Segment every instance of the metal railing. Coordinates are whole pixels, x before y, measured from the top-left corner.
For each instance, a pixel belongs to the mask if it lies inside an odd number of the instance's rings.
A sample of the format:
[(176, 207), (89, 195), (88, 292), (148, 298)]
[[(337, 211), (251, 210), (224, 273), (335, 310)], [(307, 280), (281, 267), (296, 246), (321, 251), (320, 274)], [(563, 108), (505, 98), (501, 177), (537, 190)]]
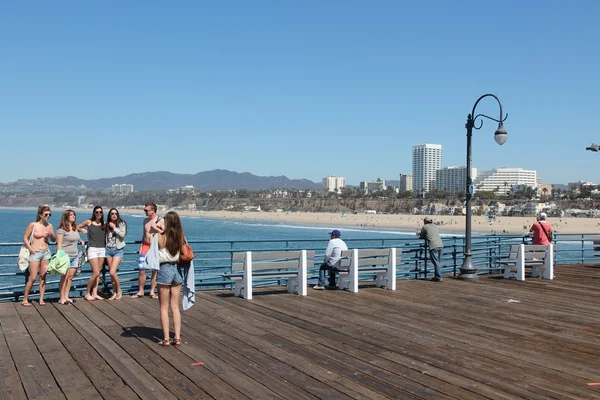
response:
[[(319, 262), (323, 257), (327, 241), (319, 239), (281, 240), (189, 240), (195, 255), (194, 264), (196, 290), (226, 289), (231, 287), (231, 281), (222, 277), (224, 273), (231, 272), (231, 257), (233, 252), (283, 250), (316, 250), (315, 265), (309, 272), (309, 282), (317, 279)], [(419, 238), (382, 238), (378, 239), (349, 239), (345, 240), (349, 248), (384, 248), (395, 247), (402, 250), (401, 261), (397, 268), (397, 279), (427, 279), (433, 272), (426, 245)], [(473, 262), (480, 274), (500, 272), (503, 267), (496, 261), (508, 257), (510, 244), (529, 243), (530, 237), (521, 235), (483, 235), (472, 237), (472, 254)], [(21, 272), (16, 265), (17, 256), (21, 243), (0, 243), (0, 301), (17, 301), (22, 297), (29, 271)], [(600, 240), (600, 233), (579, 233), (575, 234), (557, 234), (555, 240), (555, 264), (580, 264), (598, 262), (594, 255), (593, 239)], [(118, 274), (123, 293), (135, 293), (138, 289), (138, 253), (127, 249), (138, 249), (139, 242), (128, 243)], [(441, 260), (443, 274), (458, 274), (462, 262), (464, 247), (464, 236), (443, 237), (444, 247)], [(71, 293), (76, 296), (83, 296), (91, 272), (89, 264), (85, 264), (81, 274), (73, 278)], [(46, 291), (48, 298), (57, 297), (60, 277), (48, 275)], [(100, 292), (107, 296), (110, 292), (110, 276), (105, 266), (101, 274)], [(31, 293), (33, 299), (39, 293), (38, 280)], [(281, 284), (281, 281), (264, 281), (263, 285)], [(145, 287), (149, 289), (149, 278)]]

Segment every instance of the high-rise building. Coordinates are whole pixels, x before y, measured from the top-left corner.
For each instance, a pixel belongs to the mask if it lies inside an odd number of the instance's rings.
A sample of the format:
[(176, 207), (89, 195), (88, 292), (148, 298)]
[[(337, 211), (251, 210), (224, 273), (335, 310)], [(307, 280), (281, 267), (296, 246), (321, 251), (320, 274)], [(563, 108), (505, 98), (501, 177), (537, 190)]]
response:
[(521, 168), (497, 168), (489, 171), (482, 171), (474, 181), (475, 186), (477, 190), (493, 191), (497, 193), (506, 194), (510, 193), (515, 186), (520, 185), (526, 185), (537, 189), (537, 172), (534, 170), (525, 170)]
[(365, 194), (367, 194), (370, 192), (385, 191), (386, 189), (385, 180), (381, 178), (378, 178), (374, 181), (366, 181), (360, 182), (359, 187), (361, 191)]
[(409, 174), (400, 174), (400, 182), (399, 189), (401, 192), (406, 191), (412, 191), (413, 189), (413, 176)]
[(345, 188), (345, 177), (329, 176), (325, 177), (322, 181), (323, 183), (324, 189), (330, 192), (334, 192), (339, 193), (344, 186)]
[(442, 145), (438, 144), (423, 144), (413, 146), (412, 164), (413, 170), (413, 193), (417, 194), (417, 195), (425, 193), (435, 188), (436, 171), (441, 168), (442, 162)]
[[(448, 167), (443, 167), (436, 171), (436, 178), (435, 187), (438, 190), (454, 193), (466, 192), (467, 170), (466, 166), (450, 166)], [(477, 176), (477, 169), (471, 166), (471, 176), (474, 181)]]
[(124, 195), (128, 194), (133, 193), (133, 185), (129, 184), (113, 184), (112, 187), (112, 193), (115, 195)]

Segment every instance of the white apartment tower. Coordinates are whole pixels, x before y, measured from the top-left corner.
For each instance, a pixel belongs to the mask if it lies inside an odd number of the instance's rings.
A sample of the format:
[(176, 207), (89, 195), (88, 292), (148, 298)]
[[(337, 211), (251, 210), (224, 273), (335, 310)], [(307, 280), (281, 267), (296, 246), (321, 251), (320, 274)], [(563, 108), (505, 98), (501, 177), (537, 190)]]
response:
[(435, 187), (436, 171), (440, 169), (442, 165), (442, 145), (438, 144), (423, 144), (413, 146), (412, 164), (413, 166), (413, 193), (417, 194), (422, 194), (434, 189)]
[(520, 168), (497, 168), (489, 171), (482, 171), (474, 181), (477, 190), (493, 191), (498, 193), (505, 194), (509, 194), (516, 185), (526, 185), (537, 189), (537, 172), (534, 170), (527, 170)]
[(325, 177), (322, 181), (323, 183), (324, 189), (330, 192), (334, 192), (339, 193), (344, 186), (345, 188), (345, 177), (329, 176)]
[[(436, 179), (435, 186), (437, 190), (446, 191), (452, 193), (465, 193), (466, 191), (467, 170), (466, 166), (451, 166), (447, 167), (443, 167), (436, 171)], [(471, 166), (471, 176), (474, 181), (477, 176), (477, 169)]]

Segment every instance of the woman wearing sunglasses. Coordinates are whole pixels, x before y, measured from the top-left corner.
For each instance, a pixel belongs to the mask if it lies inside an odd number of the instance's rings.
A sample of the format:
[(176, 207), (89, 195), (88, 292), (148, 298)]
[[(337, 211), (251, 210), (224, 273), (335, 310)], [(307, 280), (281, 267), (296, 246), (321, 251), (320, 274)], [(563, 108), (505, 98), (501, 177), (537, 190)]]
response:
[(77, 226), (78, 230), (87, 229), (88, 245), (87, 257), (92, 270), (92, 274), (88, 282), (85, 298), (87, 301), (102, 300), (103, 298), (98, 295), (98, 286), (100, 273), (104, 263), (106, 248), (106, 232), (102, 207), (95, 205), (91, 218), (83, 222)]
[(39, 272), (40, 279), (39, 288), (40, 295), (39, 300), (40, 307), (45, 305), (44, 298), (46, 282), (46, 275), (48, 263), (51, 257), (48, 241), (55, 241), (55, 237), (52, 225), (48, 221), (51, 216), (50, 207), (43, 205), (38, 208), (36, 221), (30, 223), (27, 227), (23, 238), (23, 242), (30, 252), (29, 261), (29, 277), (25, 289), (22, 305), (26, 307), (30, 307), (32, 303), (29, 303), (28, 297)]
[(116, 208), (111, 208), (109, 212), (108, 221), (106, 225), (106, 258), (111, 278), (113, 294), (108, 300), (119, 300), (122, 298), (122, 294), (117, 273), (117, 270), (123, 258), (125, 244), (124, 239), (127, 232), (127, 225), (125, 221), (121, 219), (119, 212)]

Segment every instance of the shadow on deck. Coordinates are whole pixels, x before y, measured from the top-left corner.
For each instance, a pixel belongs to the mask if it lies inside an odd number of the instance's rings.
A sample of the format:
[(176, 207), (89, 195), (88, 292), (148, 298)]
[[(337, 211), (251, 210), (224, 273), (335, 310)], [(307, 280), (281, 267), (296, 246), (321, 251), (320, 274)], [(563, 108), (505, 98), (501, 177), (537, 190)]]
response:
[(397, 292), (365, 287), (357, 294), (335, 291), (310, 291), (305, 299), (273, 288), (256, 290), (252, 302), (233, 297), (228, 291), (198, 292), (196, 305), (183, 315), (182, 347), (159, 347), (160, 330), (158, 301), (147, 298), (116, 301), (77, 302), (69, 307), (54, 303), (26, 308), (17, 303), (0, 303), (0, 361), (1, 398), (176, 399), (346, 399), (421, 398), (432, 399), (571, 399), (600, 398), (600, 266), (558, 266), (555, 281), (531, 280), (524, 282), (485, 277), (474, 283), (448, 279), (441, 283), (411, 280), (399, 282)]

